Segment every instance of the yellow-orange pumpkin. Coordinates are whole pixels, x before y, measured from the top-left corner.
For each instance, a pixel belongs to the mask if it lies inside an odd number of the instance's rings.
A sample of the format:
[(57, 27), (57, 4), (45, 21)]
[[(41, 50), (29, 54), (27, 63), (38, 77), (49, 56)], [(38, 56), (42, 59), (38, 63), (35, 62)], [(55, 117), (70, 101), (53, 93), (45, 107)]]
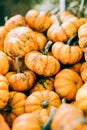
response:
[[(69, 104), (65, 103), (59, 106), (59, 107), (54, 114), (53, 120), (51, 126), (52, 130), (63, 130), (61, 129), (66, 130), (82, 130), (80, 128), (83, 123), (87, 124), (85, 122), (84, 113), (80, 110), (82, 109), (80, 109), (74, 105)], [(85, 128), (84, 130), (86, 130)], [(78, 128), (80, 129), (77, 129)]]
[(65, 44), (62, 42), (57, 42), (53, 44), (52, 49), (52, 53), (55, 58), (63, 64), (74, 64), (80, 61), (83, 55), (82, 51), (78, 45), (71, 45)]
[(47, 120), (49, 116), (50, 112), (51, 106), (53, 106), (57, 108), (60, 106), (61, 102), (59, 95), (52, 91), (48, 90), (44, 90), (42, 91), (38, 91), (34, 92), (28, 96), (25, 102), (25, 113), (35, 113), (39, 114), (39, 116), (43, 118), (43, 122), (44, 124)]
[(79, 88), (76, 94), (76, 100), (77, 106), (81, 109), (86, 113), (87, 113), (87, 83), (84, 83), (81, 88)]
[(8, 33), (11, 29), (17, 28), (15, 27), (26, 26), (26, 21), (24, 17), (20, 14), (17, 14), (11, 17), (5, 21), (6, 23), (5, 24), (5, 28)]
[(0, 51), (0, 74), (4, 75), (5, 74), (9, 71), (9, 61), (8, 57), (6, 53), (2, 51)]
[(73, 35), (77, 32), (80, 25), (79, 18), (73, 15), (71, 15), (71, 17), (63, 22), (59, 27), (59, 24), (55, 23), (57, 24), (52, 24), (52, 27), (51, 25), (47, 31), (47, 35), (48, 39), (53, 41), (54, 42), (60, 41), (61, 42), (65, 42), (66, 41)]
[(25, 70), (25, 71), (21, 73), (16, 73), (15, 75), (15, 73), (10, 75), (8, 78), (10, 87), (12, 90), (19, 91), (25, 91), (31, 88), (32, 87), (34, 82), (35, 82), (36, 76), (34, 73), (34, 72), (27, 70)]
[(24, 93), (15, 91), (11, 91), (9, 94), (9, 99), (7, 105), (2, 111), (4, 117), (6, 121), (9, 125), (11, 127), (15, 119), (20, 115), (24, 113), (24, 104), (27, 97)]
[(39, 32), (44, 32), (48, 29), (51, 24), (50, 18), (50, 14), (45, 12), (46, 11), (40, 11), (33, 9), (30, 10), (26, 13), (25, 18), (30, 28), (31, 28), (38, 31)]
[(67, 68), (64, 68), (66, 69), (62, 69), (59, 73), (56, 74), (54, 82), (55, 91), (61, 96), (59, 97), (63, 97), (67, 100), (74, 100), (78, 89), (82, 86), (83, 83), (81, 77), (80, 78), (79, 74), (72, 70)]
[(9, 98), (9, 83), (5, 76), (1, 75), (0, 76), (0, 109), (2, 109), (7, 105)]
[(29, 27), (21, 26), (23, 27), (18, 27), (14, 29), (11, 30), (6, 36), (4, 43), (4, 50), (9, 56), (14, 57), (22, 57), (28, 52), (33, 50), (37, 50), (39, 49), (37, 39), (35, 34)]
[(25, 64), (29, 70), (30, 69), (32, 71), (33, 71), (39, 75), (46, 76), (52, 76), (56, 74), (60, 69), (60, 64), (53, 56), (49, 55), (45, 55), (38, 51), (32, 51), (28, 53), (25, 55)]

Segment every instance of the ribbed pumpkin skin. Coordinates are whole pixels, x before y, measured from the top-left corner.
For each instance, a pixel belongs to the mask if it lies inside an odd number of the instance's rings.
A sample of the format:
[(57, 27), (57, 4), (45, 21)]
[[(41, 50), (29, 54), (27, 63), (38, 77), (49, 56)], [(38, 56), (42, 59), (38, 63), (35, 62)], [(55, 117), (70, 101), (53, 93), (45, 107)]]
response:
[(24, 26), (23, 27), (19, 27), (11, 30), (6, 36), (4, 43), (4, 51), (10, 56), (14, 57), (19, 56), (17, 57), (22, 57), (28, 52), (33, 50), (37, 50), (39, 49), (38, 44), (35, 33), (29, 28)]
[(86, 113), (87, 113), (87, 83), (84, 83), (81, 88), (77, 91), (76, 96), (76, 100), (77, 106), (81, 109)]
[(55, 58), (63, 64), (74, 64), (80, 61), (83, 55), (82, 51), (78, 45), (76, 46), (77, 45), (71, 46), (67, 45), (62, 42), (57, 42), (53, 44), (52, 49), (52, 53)]
[(23, 114), (16, 118), (14, 122), (13, 123), (12, 130), (41, 130), (41, 124), (37, 116), (37, 115), (32, 114), (28, 113), (24, 113), (26, 114)]
[(51, 126), (52, 130), (63, 130), (61, 129), (66, 130), (80, 130), (82, 129), (77, 129), (84, 121), (85, 123), (85, 120), (83, 112), (77, 107), (73, 105), (64, 103), (65, 104), (63, 104), (58, 108), (54, 114), (53, 120)]
[(83, 62), (80, 69), (80, 74), (83, 81), (83, 82), (87, 82), (87, 62)]
[(54, 26), (54, 24), (51, 26), (49, 28), (47, 32), (47, 35), (48, 39), (52, 40), (54, 42), (60, 41), (61, 42), (65, 42), (66, 41), (71, 37), (77, 32), (80, 25), (79, 20), (77, 17), (73, 16), (67, 20), (61, 24), (61, 25), (60, 27), (57, 23), (55, 26), (56, 27), (52, 27)]
[(0, 75), (0, 109), (2, 109), (6, 106), (9, 99), (9, 83), (6, 77), (2, 75)]
[(18, 14), (16, 15), (15, 15), (8, 19), (5, 24), (5, 28), (7, 32), (8, 32), (13, 29), (21, 26), (26, 26), (26, 21), (24, 17), (22, 15)]
[(32, 87), (34, 82), (35, 82), (36, 76), (34, 73), (34, 72), (27, 70), (26, 70), (22, 73), (17, 73), (10, 76), (9, 75), (9, 80), (8, 78), (10, 86), (12, 90), (19, 91), (25, 91), (31, 88)]
[(25, 113), (35, 113), (39, 114), (41, 118), (44, 118), (42, 119), (44, 124), (46, 122), (48, 117), (50, 113), (50, 110), (51, 106), (57, 107), (56, 108), (60, 106), (61, 102), (60, 97), (59, 99), (59, 95), (52, 91), (48, 90), (44, 90), (42, 91), (38, 91), (34, 92), (28, 96), (25, 102)]
[(4, 75), (5, 74), (9, 71), (9, 61), (8, 57), (6, 53), (2, 51), (0, 51), (0, 74)]
[(86, 51), (87, 43), (87, 23), (86, 23), (81, 26), (80, 27), (78, 30), (79, 44), (79, 45), (83, 51)]
[(59, 97), (63, 97), (67, 99), (65, 100), (74, 100), (75, 98), (76, 93), (77, 91), (82, 85), (83, 84), (82, 81), (81, 77), (74, 71), (70, 69), (63, 69), (58, 73), (56, 74), (54, 82), (55, 91), (61, 96)]
[(28, 53), (25, 55), (25, 64), (29, 70), (30, 69), (32, 71), (33, 71), (39, 75), (46, 76), (52, 76), (56, 74), (60, 69), (60, 64), (53, 56), (49, 55), (44, 55), (41, 53), (37, 51), (33, 51)]
[[(49, 90), (54, 91), (54, 78), (52, 77), (47, 77), (49, 78), (45, 77), (47, 78), (43, 77), (41, 79), (36, 82), (32, 88), (31, 87), (30, 93), (37, 91), (45, 90)], [(44, 78), (45, 78), (45, 79), (44, 80)]]
[[(9, 94), (9, 98), (7, 106), (5, 108), (5, 113), (4, 111), (3, 115), (5, 118), (5, 119), (9, 125), (11, 127), (15, 119), (20, 115), (24, 113), (24, 104), (27, 97), (24, 93), (15, 91), (11, 91)], [(11, 108), (10, 112), (9, 109), (9, 108)]]
[(34, 9), (29, 10), (26, 14), (25, 17), (25, 18), (30, 28), (31, 28), (38, 31), (39, 32), (45, 32), (49, 27), (51, 25), (50, 14), (43, 12), (45, 11), (40, 11), (40, 12)]
[(3, 51), (4, 51), (4, 40), (7, 33), (5, 27), (4, 26), (0, 26), (0, 50)]
[(0, 114), (0, 130), (11, 130), (9, 127), (2, 114)]

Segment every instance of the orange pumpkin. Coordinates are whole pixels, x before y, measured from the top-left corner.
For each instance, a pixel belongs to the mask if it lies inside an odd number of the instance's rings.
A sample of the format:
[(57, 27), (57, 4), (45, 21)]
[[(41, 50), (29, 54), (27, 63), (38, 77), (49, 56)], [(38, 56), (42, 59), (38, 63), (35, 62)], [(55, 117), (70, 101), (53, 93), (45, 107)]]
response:
[(86, 37), (87, 33), (87, 23), (86, 23), (81, 26), (80, 27), (78, 30), (79, 44), (79, 45), (83, 51), (86, 51), (87, 43), (87, 35)]
[(42, 130), (41, 127), (42, 125), (39, 119), (39, 118), (40, 117), (35, 114), (29, 113), (24, 113), (26, 114), (21, 114), (21, 115), (17, 117), (13, 123), (12, 128), (12, 130)]
[(83, 53), (79, 46), (77, 45), (71, 45), (65, 44), (62, 42), (57, 42), (53, 44), (52, 49), (52, 53), (55, 58), (63, 64), (74, 64), (80, 61), (83, 55)]
[(52, 76), (56, 74), (60, 69), (60, 64), (53, 56), (49, 55), (45, 55), (40, 52), (36, 51), (32, 51), (28, 53), (25, 55), (25, 64), (29, 70), (30, 69), (32, 71), (33, 71), (39, 75), (46, 76)]
[(39, 48), (39, 50), (43, 50), (47, 42), (47, 40), (46, 36), (42, 33), (35, 31), (34, 31), (36, 35), (37, 40)]
[(44, 32), (50, 27), (51, 23), (50, 18), (50, 14), (43, 11), (39, 11), (34, 9), (29, 10), (26, 14), (25, 17), (25, 18), (30, 28), (31, 28), (39, 32)]
[(20, 27), (18, 27), (14, 29), (11, 30), (6, 36), (4, 43), (4, 50), (9, 56), (14, 57), (22, 57), (28, 52), (32, 50), (37, 50), (39, 49), (36, 36), (34, 32), (29, 28), (24, 26)]
[[(80, 129), (76, 129), (81, 127), (80, 126), (84, 123), (85, 123), (84, 113), (80, 110), (82, 109), (80, 109), (74, 105), (69, 104), (65, 103), (61, 105), (60, 105), (58, 109), (56, 110), (54, 114), (53, 119), (51, 126), (52, 130), (63, 130), (61, 129), (66, 130), (82, 130)], [(84, 130), (86, 130), (85, 128)]]
[(52, 27), (51, 25), (47, 31), (47, 35), (48, 39), (53, 41), (54, 42), (60, 41), (61, 42), (65, 42), (66, 41), (77, 32), (80, 25), (79, 18), (75, 17), (77, 16), (71, 15), (73, 17), (71, 17), (67, 20), (65, 20), (59, 27), (59, 24), (55, 23), (57, 24), (52, 24)]
[(15, 91), (11, 91), (9, 94), (9, 98), (7, 106), (2, 110), (3, 116), (4, 116), (6, 121), (9, 125), (11, 127), (15, 119), (20, 115), (24, 113), (24, 104), (27, 97), (24, 93)]
[(50, 112), (51, 105), (52, 106), (56, 107), (56, 108), (60, 106), (61, 102), (60, 97), (59, 99), (59, 95), (52, 91), (48, 90), (44, 90), (42, 91), (38, 91), (34, 92), (28, 96), (25, 102), (25, 113), (35, 113), (40, 114), (38, 115), (44, 119), (42, 119), (44, 124), (47, 120), (49, 116)]
[(16, 15), (15, 15), (11, 17), (5, 21), (5, 28), (7, 31), (8, 32), (12, 29), (17, 28), (15, 27), (26, 26), (26, 21), (24, 17), (22, 15), (18, 14)]
[(67, 100), (74, 100), (76, 95), (77, 91), (82, 85), (83, 84), (82, 81), (81, 76), (80, 78), (79, 74), (72, 70), (67, 68), (64, 68), (66, 69), (62, 69), (59, 73), (56, 74), (54, 82), (55, 91), (61, 96), (59, 97), (63, 97)]
[(67, 10), (63, 11), (59, 11), (58, 14), (62, 22), (66, 22), (64, 21), (71, 19), (73, 17), (74, 17), (76, 16), (69, 11), (65, 11)]
[(80, 74), (83, 81), (83, 82), (87, 82), (87, 62), (83, 62), (80, 68)]
[(81, 109), (86, 113), (87, 113), (87, 83), (84, 83), (81, 88), (80, 87), (76, 94), (76, 100), (77, 106)]
[(32, 88), (31, 87), (30, 93), (37, 91), (46, 90), (52, 90), (50, 91), (54, 90), (54, 78), (52, 77), (43, 77), (37, 81)]
[(31, 88), (32, 87), (34, 82), (35, 82), (36, 76), (37, 75), (33, 74), (35, 73), (28, 70), (25, 70), (25, 71), (21, 73), (20, 71), (20, 73), (16, 73), (15, 75), (15, 73), (10, 75), (8, 79), (9, 83), (11, 89), (17, 91), (25, 91)]
[(0, 50), (3, 51), (4, 51), (4, 40), (7, 33), (4, 26), (0, 26)]
[(8, 57), (5, 52), (1, 51), (0, 52), (0, 74), (4, 74), (3, 75), (7, 73), (9, 70), (9, 61)]
[(9, 83), (5, 76), (1, 75), (0, 76), (0, 109), (2, 109), (6, 106), (9, 99)]
[(80, 74), (80, 71), (82, 64), (83, 63), (79, 62), (77, 63), (76, 63), (73, 65), (69, 67), (71, 69), (75, 71), (79, 74)]
[(9, 127), (2, 114), (0, 114), (0, 130), (11, 130)]

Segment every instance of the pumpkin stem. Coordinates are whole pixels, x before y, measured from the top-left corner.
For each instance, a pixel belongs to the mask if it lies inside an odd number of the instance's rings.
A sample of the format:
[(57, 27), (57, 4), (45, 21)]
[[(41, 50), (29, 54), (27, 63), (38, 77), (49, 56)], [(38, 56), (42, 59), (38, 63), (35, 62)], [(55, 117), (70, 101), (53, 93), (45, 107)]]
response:
[(52, 121), (54, 113), (56, 109), (53, 105), (50, 110), (50, 114), (48, 119), (44, 126), (42, 126), (42, 130), (50, 130), (50, 125)]
[(84, 8), (85, 0), (81, 0), (81, 1), (79, 8), (80, 12), (80, 16), (81, 18), (81, 13), (82, 13)]
[(76, 33), (71, 37), (70, 38), (67, 42), (68, 45), (71, 45), (73, 40), (78, 36), (78, 33)]
[(48, 54), (49, 49), (52, 44), (52, 41), (48, 41), (44, 49), (43, 54), (46, 55)]
[(8, 16), (5, 16), (4, 18), (5, 24), (7, 22), (8, 18)]
[(4, 114), (6, 112), (7, 113), (11, 113), (12, 109), (12, 107), (10, 106), (6, 106), (3, 110)]
[(43, 100), (41, 104), (42, 108), (47, 108), (49, 104), (48, 101), (49, 100)]
[(64, 97), (62, 100), (62, 104), (65, 103), (66, 103), (66, 99)]
[(15, 58), (16, 62), (16, 65), (17, 73), (20, 73), (20, 68), (18, 63), (19, 59), (18, 57)]
[(59, 27), (62, 23), (62, 22), (59, 14), (57, 13), (56, 15), (59, 23)]

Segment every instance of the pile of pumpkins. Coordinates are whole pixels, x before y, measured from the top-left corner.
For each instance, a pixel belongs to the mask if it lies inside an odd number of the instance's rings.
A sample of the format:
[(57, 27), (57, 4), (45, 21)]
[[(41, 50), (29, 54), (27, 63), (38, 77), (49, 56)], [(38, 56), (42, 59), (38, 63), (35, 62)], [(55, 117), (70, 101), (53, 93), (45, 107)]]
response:
[(61, 130), (87, 130), (87, 82), (87, 22), (87, 18), (79, 18), (70, 12), (68, 11), (60, 11), (54, 14), (47, 12), (39, 11), (34, 9), (30, 9), (24, 16), (18, 14), (7, 19), (4, 25), (0, 27), (0, 130)]

